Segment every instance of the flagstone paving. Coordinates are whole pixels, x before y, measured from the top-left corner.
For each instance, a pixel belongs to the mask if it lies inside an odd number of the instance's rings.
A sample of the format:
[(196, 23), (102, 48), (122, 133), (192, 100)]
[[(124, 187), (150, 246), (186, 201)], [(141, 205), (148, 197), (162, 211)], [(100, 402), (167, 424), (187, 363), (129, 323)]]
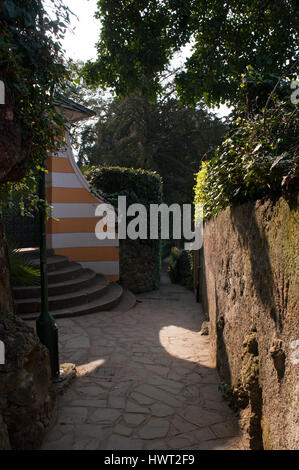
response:
[(191, 292), (180, 286), (170, 284), (168, 277), (164, 272), (160, 290), (138, 296), (138, 305), (127, 313), (105, 312), (69, 319), (58, 320), (61, 362), (72, 362), (76, 364), (78, 376), (63, 396), (59, 398), (55, 422), (46, 436), (42, 450), (73, 450), (77, 449), (128, 450), (150, 449), (155, 450), (236, 449), (245, 449), (246, 445), (239, 430), (236, 418), (218, 391), (219, 380), (211, 362), (209, 351), (209, 337), (200, 334), (203, 315)]

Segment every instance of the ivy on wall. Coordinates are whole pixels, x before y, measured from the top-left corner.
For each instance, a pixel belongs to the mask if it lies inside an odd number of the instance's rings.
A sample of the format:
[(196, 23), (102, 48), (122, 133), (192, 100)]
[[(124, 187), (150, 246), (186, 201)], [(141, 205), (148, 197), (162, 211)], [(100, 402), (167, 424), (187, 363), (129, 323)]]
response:
[[(202, 203), (205, 219), (215, 215), (228, 205), (266, 197), (276, 197), (298, 190), (298, 170), (299, 166), (298, 137), (299, 126), (298, 121), (298, 106), (292, 103), (290, 98), (291, 94), (290, 82), (284, 82), (278, 81), (272, 92), (262, 98), (262, 106), (257, 100), (250, 110), (244, 106), (239, 108), (236, 112), (229, 137), (217, 148), (211, 160), (203, 162), (200, 170), (196, 176), (195, 195), (195, 204)], [(255, 86), (265, 90), (265, 82), (257, 83), (256, 81)], [(244, 83), (242, 87), (247, 87)]]

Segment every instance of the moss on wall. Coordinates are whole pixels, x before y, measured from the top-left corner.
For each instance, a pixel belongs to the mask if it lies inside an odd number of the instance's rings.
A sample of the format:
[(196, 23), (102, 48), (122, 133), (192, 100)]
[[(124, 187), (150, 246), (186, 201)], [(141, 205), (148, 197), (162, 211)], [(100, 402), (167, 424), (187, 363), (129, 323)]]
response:
[(299, 290), (298, 265), (299, 239), (298, 228), (299, 222), (298, 199), (290, 202), (281, 197), (278, 201), (265, 200), (228, 208), (205, 224), (204, 235), (202, 282), (202, 294), (205, 310), (209, 312), (211, 342), (214, 361), (222, 377), (233, 389), (239, 405), (243, 408), (247, 421), (252, 448), (296, 449), (299, 445), (299, 433), (296, 408), (298, 391), (299, 341), (298, 294)]

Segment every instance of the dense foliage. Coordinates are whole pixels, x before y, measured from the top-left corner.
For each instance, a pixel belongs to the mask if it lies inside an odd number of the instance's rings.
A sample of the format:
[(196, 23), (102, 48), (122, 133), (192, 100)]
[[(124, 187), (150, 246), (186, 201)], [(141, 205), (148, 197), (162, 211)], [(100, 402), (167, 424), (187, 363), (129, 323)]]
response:
[[(127, 209), (132, 204), (141, 204), (146, 207), (148, 218), (147, 224), (148, 232), (148, 239), (127, 240), (121, 241), (120, 249), (122, 250), (122, 242), (124, 242), (124, 250), (128, 249), (132, 249), (132, 246), (136, 248), (136, 253), (141, 253), (142, 258), (144, 254), (142, 247), (146, 247), (147, 255), (153, 263), (154, 269), (154, 286), (158, 289), (160, 277), (161, 255), (161, 240), (150, 239), (149, 235), (150, 223), (149, 213), (150, 204), (161, 204), (163, 200), (162, 179), (157, 173), (140, 169), (136, 169), (116, 167), (94, 167), (84, 174), (90, 183), (100, 195), (117, 208), (118, 196), (126, 196)], [(120, 269), (122, 278), (122, 256), (120, 256), (121, 264)], [(127, 217), (127, 225), (131, 220), (135, 217)], [(135, 263), (139, 263), (138, 258)]]
[(117, 2), (110, 0), (99, 0), (96, 16), (101, 22), (101, 37), (97, 46), (99, 59), (94, 63), (89, 62), (86, 67), (86, 76), (89, 83), (95, 83), (104, 87), (112, 87), (119, 96), (127, 96), (138, 90), (144, 95), (153, 97), (160, 88), (159, 73), (168, 61), (169, 54), (185, 43), (188, 38), (188, 23), (190, 15), (190, 8), (186, 0), (171, 0), (167, 2), (156, 0), (147, 1), (141, 0), (121, 0)]
[(177, 73), (176, 79), (178, 93), (184, 101), (193, 104), (204, 99), (207, 105), (227, 101), (234, 104), (238, 97), (238, 88), (241, 75), (249, 64), (262, 75), (269, 73), (281, 75), (294, 59), (297, 47), (298, 6), (296, 0), (253, 0), (249, 2), (240, 0), (219, 1), (211, 0), (120, 0), (116, 2), (112, 0), (99, 0), (96, 16), (101, 22), (101, 33), (98, 45), (98, 60), (86, 64), (85, 72), (88, 82), (112, 88), (118, 96), (127, 96), (136, 90), (153, 98), (160, 89), (159, 75), (168, 65), (175, 52), (191, 41), (192, 45), (191, 56), (185, 61), (185, 68)]
[(172, 283), (180, 284), (187, 287), (191, 289), (193, 288), (192, 258), (191, 252), (185, 251), (180, 249), (176, 247), (172, 247), (169, 259), (168, 273)]
[(205, 219), (212, 216), (228, 205), (249, 200), (253, 200), (267, 196), (271, 197), (294, 192), (298, 187), (299, 176), (298, 171), (299, 167), (298, 136), (299, 127), (298, 120), (298, 106), (293, 104), (290, 100), (291, 90), (290, 86), (280, 82), (273, 92), (264, 108), (250, 112), (244, 107), (237, 112), (232, 127), (229, 138), (220, 145), (211, 160), (203, 162), (201, 169), (197, 175), (197, 183), (195, 189), (195, 202), (203, 205)]
[(170, 256), (171, 250), (174, 245), (174, 241), (172, 240), (162, 240), (161, 257), (162, 260)]
[(8, 250), (11, 280), (13, 285), (21, 286), (25, 286), (40, 285), (40, 269), (33, 265), (29, 257), (28, 257), (13, 243), (10, 240), (8, 243)]
[(163, 198), (162, 191), (162, 179), (157, 173), (140, 169), (136, 169), (120, 167), (91, 167), (85, 174), (85, 176), (98, 193), (113, 205), (117, 206), (118, 196), (127, 196), (127, 205), (137, 203), (145, 205), (147, 208), (151, 204), (160, 204)]
[[(60, 40), (63, 36), (69, 19), (69, 13), (60, 0), (51, 0), (46, 11), (42, 0), (3, 0), (0, 5), (0, 79), (5, 83), (5, 105), (0, 106), (0, 148), (1, 166), (0, 170), (1, 194), (1, 199), (15, 189), (20, 189), (24, 192), (31, 192), (35, 184), (32, 173), (43, 165), (47, 150), (57, 148), (61, 143), (61, 138), (63, 127), (62, 119), (55, 110), (53, 103), (55, 88), (63, 89), (67, 75), (66, 69), (63, 63)], [(29, 175), (29, 179), (22, 182), (20, 186), (14, 187), (11, 183), (22, 179), (25, 175)], [(56, 134), (52, 131), (56, 127)]]
[(81, 135), (82, 139), (79, 154), (78, 165), (116, 165), (135, 168), (142, 168), (158, 172), (162, 176), (164, 185), (164, 194), (166, 202), (192, 203), (192, 191), (194, 172), (198, 171), (203, 156), (222, 141), (226, 128), (222, 121), (208, 112), (202, 106), (195, 109), (185, 106), (180, 106), (175, 98), (162, 99), (155, 104), (149, 103), (148, 99), (139, 95), (134, 95), (121, 100), (115, 100), (108, 104), (104, 112), (102, 105), (99, 110), (98, 120), (95, 124), (84, 129)]

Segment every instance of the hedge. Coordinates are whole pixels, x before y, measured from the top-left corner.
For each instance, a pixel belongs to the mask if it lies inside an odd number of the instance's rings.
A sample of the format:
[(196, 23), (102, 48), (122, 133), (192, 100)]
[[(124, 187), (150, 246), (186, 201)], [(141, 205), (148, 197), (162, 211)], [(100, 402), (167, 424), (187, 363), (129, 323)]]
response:
[(173, 247), (170, 254), (168, 272), (172, 283), (180, 284), (190, 289), (193, 289), (193, 273), (192, 252), (182, 250), (176, 247)]
[(94, 188), (107, 200), (116, 206), (118, 196), (127, 196), (127, 205), (138, 203), (145, 205), (147, 207), (151, 204), (162, 203), (163, 197), (163, 187), (162, 178), (155, 172), (141, 169), (137, 169), (114, 166), (109, 167), (90, 167), (84, 174)]
[[(94, 189), (108, 202), (117, 208), (118, 196), (127, 196), (127, 209), (131, 204), (138, 203), (144, 205), (149, 215), (150, 204), (161, 204), (163, 201), (163, 188), (162, 179), (156, 172), (139, 169), (116, 167), (92, 167), (85, 171), (85, 176)], [(159, 287), (160, 281), (161, 253), (161, 240), (153, 240), (149, 239), (143, 240), (120, 240), (120, 279), (123, 285), (135, 292), (145, 292)], [(132, 218), (127, 218), (128, 223)], [(148, 230), (150, 224), (148, 219)]]

